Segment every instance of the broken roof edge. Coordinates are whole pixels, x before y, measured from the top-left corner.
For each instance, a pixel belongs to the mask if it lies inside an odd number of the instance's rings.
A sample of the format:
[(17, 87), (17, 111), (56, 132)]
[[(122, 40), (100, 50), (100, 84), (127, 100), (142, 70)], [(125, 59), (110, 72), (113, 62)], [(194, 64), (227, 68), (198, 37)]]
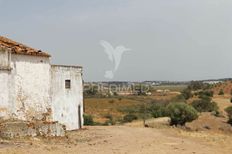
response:
[(52, 56), (48, 54), (46, 55), (42, 54), (28, 53), (19, 53), (11, 52), (11, 54), (19, 55), (32, 56), (45, 57), (49, 58), (52, 57)]
[(10, 52), (12, 53), (10, 54), (14, 54), (27, 55), (36, 56), (51, 57), (51, 55), (46, 52), (44, 52), (44, 51), (32, 48), (26, 45), (15, 41), (8, 38), (4, 37), (0, 35), (0, 48), (1, 48)]
[(70, 69), (70, 67), (74, 68), (78, 68), (83, 69), (83, 67), (82, 66), (74, 65), (61, 65), (53, 64), (50, 66), (55, 67), (69, 67)]

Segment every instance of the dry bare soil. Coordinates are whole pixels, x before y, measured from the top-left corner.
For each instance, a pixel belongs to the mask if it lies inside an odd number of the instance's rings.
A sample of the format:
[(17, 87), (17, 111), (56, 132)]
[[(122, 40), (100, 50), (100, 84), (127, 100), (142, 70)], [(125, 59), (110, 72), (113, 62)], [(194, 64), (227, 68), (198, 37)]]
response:
[(232, 136), (227, 135), (203, 132), (187, 132), (179, 129), (169, 128), (158, 129), (146, 128), (135, 126), (131, 125), (119, 126), (106, 126), (86, 127), (84, 130), (69, 132), (67, 138), (53, 139), (43, 139), (41, 138), (6, 141), (2, 140), (0, 146), (0, 153), (15, 154), (22, 154), (26, 153), (31, 154), (38, 154), (36, 153), (44, 154), (48, 153), (53, 154), (75, 153), (79, 154), (109, 154), (113, 153), (118, 154), (124, 153), (133, 154), (171, 154), (175, 153), (184, 154), (230, 154), (232, 149)]
[[(51, 139), (39, 138), (34, 138), (11, 140), (0, 140), (0, 153), (7, 154), (47, 154), (92, 154), (150, 154), (174, 154), (172, 153), (181, 154), (231, 154), (232, 148), (232, 133), (225, 133), (221, 130), (222, 124), (226, 124), (226, 118), (221, 118), (213, 117), (209, 114), (202, 114), (200, 118), (192, 123), (192, 127), (196, 128), (197, 131), (187, 131), (182, 129), (169, 127), (159, 128), (146, 128), (142, 127), (142, 122), (135, 122), (121, 126), (105, 126), (85, 127), (83, 130), (68, 132), (66, 138), (55, 138)], [(131, 107), (140, 104), (140, 101), (136, 100), (126, 99), (110, 101), (107, 99), (98, 99), (98, 104), (95, 99), (90, 99), (85, 103), (88, 105), (86, 109), (88, 114), (92, 114), (96, 120), (103, 121), (101, 120), (104, 115), (109, 113), (116, 117), (120, 117), (123, 115), (117, 110), (123, 107)], [(231, 105), (228, 97), (219, 96), (214, 98), (214, 99), (218, 104), (223, 115), (225, 116), (224, 108)], [(211, 130), (199, 131), (199, 128), (206, 126)]]

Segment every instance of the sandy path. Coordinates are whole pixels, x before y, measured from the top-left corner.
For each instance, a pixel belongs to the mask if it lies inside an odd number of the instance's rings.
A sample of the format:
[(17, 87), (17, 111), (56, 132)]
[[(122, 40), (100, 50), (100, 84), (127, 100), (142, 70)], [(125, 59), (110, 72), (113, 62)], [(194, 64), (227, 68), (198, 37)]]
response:
[(42, 154), (47, 153), (57, 154), (62, 153), (62, 154), (69, 153), (86, 154), (84, 153), (93, 154), (97, 153), (102, 154), (110, 154), (112, 153), (119, 154), (171, 154), (175, 153), (182, 154), (222, 154), (231, 153), (232, 148), (229, 146), (232, 144), (227, 142), (232, 139), (228, 137), (228, 141), (223, 139), (223, 143), (221, 140), (209, 142), (206, 135), (204, 138), (194, 137), (190, 135), (182, 135), (175, 130), (169, 128), (164, 130), (157, 129), (143, 128), (124, 126), (113, 126), (111, 127), (89, 127), (85, 130), (80, 131), (76, 132), (71, 132), (68, 134), (69, 138), (67, 139), (56, 139), (46, 140), (42, 139), (18, 141), (12, 141), (8, 143), (3, 142), (0, 146), (0, 153), (5, 153), (10, 154), (17, 153), (26, 153), (31, 154), (38, 153)]

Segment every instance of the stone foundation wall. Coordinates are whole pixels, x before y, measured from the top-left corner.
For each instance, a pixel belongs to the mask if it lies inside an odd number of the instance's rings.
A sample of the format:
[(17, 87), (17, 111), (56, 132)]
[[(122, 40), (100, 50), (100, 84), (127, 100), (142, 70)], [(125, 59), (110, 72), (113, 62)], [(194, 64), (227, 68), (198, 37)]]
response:
[(66, 132), (65, 126), (60, 124), (56, 122), (35, 122), (17, 121), (5, 121), (0, 124), (0, 137), (3, 138), (9, 139), (27, 137), (34, 137), (38, 136), (47, 137), (64, 137), (65, 135), (65, 130)]

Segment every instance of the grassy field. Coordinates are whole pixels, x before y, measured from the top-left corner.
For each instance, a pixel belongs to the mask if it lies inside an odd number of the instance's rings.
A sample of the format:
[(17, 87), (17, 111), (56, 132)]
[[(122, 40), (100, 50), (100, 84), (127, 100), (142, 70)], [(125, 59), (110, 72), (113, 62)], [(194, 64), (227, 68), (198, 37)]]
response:
[[(172, 102), (177, 101), (172, 98), (176, 98), (185, 87), (186, 89), (186, 85), (182, 85), (172, 86), (169, 85), (165, 86), (157, 86), (153, 89), (152, 94), (151, 96), (121, 96), (111, 97), (101, 98), (97, 97), (89, 98), (85, 98), (85, 113), (92, 116), (94, 120), (94, 122), (101, 124), (105, 124), (108, 120), (112, 120), (117, 123), (122, 121), (124, 116), (129, 113), (133, 113), (129, 111), (135, 111), (139, 110), (140, 106), (144, 104), (148, 104), (155, 101), (159, 102), (166, 101)], [(219, 89), (223, 89), (225, 91), (225, 95), (223, 96), (217, 96), (217, 92), (213, 99), (216, 103), (217, 102), (221, 112), (225, 115), (224, 108), (230, 106), (229, 100), (230, 102), (230, 92), (231, 82), (227, 82), (224, 84), (218, 85), (213, 88), (214, 92), (219, 91)], [(155, 91), (159, 89), (160, 90), (164, 90), (168, 89), (170, 92), (165, 93), (161, 93)], [(193, 97), (186, 101), (189, 103), (199, 97)], [(139, 113), (137, 112), (132, 112), (135, 113)], [(226, 102), (223, 101), (225, 100)]]
[[(100, 97), (85, 98), (85, 113), (93, 116), (94, 121), (98, 123), (103, 124), (108, 120), (109, 120), (109, 117), (112, 117), (114, 121), (118, 122), (122, 121), (124, 115), (127, 114), (126, 111), (133, 110), (137, 109), (143, 104), (149, 103), (156, 100), (170, 100), (177, 96), (185, 87), (186, 89), (186, 85), (169, 85), (165, 86), (157, 86), (153, 87), (151, 96), (120, 96), (109, 98), (98, 98)], [(159, 93), (155, 91), (157, 90), (168, 90), (171, 92), (167, 93)]]
[(119, 122), (122, 121), (124, 115), (125, 115), (129, 112), (134, 110), (138, 110), (139, 107), (144, 104), (148, 104), (153, 101), (162, 101), (169, 100), (177, 96), (176, 95), (171, 93), (169, 94), (162, 95), (158, 94), (155, 94), (151, 96), (133, 96), (109, 98), (85, 98), (85, 113), (93, 116), (94, 121), (98, 123), (103, 124), (108, 120), (109, 120), (109, 117), (112, 117), (115, 122)]
[(115, 119), (113, 120), (119, 121), (121, 120), (125, 113), (124, 113), (120, 111), (126, 108), (133, 108), (142, 104), (143, 102), (126, 98), (88, 98), (86, 99), (85, 100), (85, 113), (93, 116), (95, 122), (101, 123), (105, 123), (108, 119), (107, 117), (111, 116)]
[(183, 90), (188, 86), (186, 85), (163, 85), (161, 86), (156, 86), (152, 87), (152, 90), (168, 90), (177, 92), (178, 91), (179, 92)]

